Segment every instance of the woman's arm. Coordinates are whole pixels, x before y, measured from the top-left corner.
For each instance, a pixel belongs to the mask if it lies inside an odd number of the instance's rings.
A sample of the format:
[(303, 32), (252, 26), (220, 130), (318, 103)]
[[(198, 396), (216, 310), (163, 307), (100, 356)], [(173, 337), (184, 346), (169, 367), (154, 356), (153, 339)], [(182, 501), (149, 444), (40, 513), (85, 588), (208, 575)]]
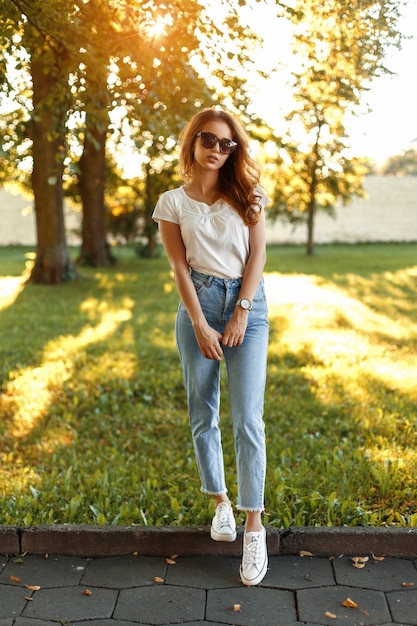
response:
[(220, 360), (222, 356), (222, 349), (220, 343), (222, 335), (209, 326), (201, 308), (194, 285), (191, 278), (188, 264), (186, 258), (186, 249), (181, 234), (179, 225), (165, 220), (159, 220), (159, 232), (170, 264), (173, 271), (176, 284), (179, 295), (190, 317), (200, 349), (204, 357), (216, 360)]
[[(266, 249), (265, 216), (264, 211), (262, 211), (258, 222), (254, 225), (249, 227), (249, 255), (242, 281), (239, 298), (247, 298), (252, 301), (255, 295), (261, 280), (266, 260)], [(237, 306), (232, 317), (226, 327), (222, 340), (222, 344), (229, 347), (241, 345), (243, 341), (248, 321), (249, 311), (244, 310), (239, 306)]]

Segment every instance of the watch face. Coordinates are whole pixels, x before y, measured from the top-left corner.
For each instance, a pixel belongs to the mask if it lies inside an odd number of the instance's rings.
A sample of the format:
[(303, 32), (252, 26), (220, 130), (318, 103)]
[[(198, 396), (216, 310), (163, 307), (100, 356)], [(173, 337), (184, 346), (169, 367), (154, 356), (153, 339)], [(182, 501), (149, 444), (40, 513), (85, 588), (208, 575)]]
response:
[(251, 308), (251, 303), (249, 299), (244, 298), (240, 300), (240, 305), (243, 309), (248, 310)]

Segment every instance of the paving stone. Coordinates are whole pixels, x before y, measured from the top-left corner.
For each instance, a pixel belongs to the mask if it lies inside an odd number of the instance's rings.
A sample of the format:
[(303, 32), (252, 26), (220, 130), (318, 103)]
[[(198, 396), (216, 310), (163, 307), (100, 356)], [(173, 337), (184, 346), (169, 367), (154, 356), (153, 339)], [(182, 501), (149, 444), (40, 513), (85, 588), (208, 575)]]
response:
[(8, 585), (0, 585), (0, 618), (4, 619), (19, 616), (27, 604), (25, 597), (27, 595), (23, 589), (10, 584)]
[[(77, 622), (77, 626), (90, 626), (95, 624), (97, 626), (138, 626), (138, 622), (127, 622), (123, 620), (106, 619), (102, 619), (98, 620), (92, 619), (94, 620), (88, 620), (88, 622)], [(140, 626), (153, 626), (150, 624), (144, 624), (142, 622)], [(54, 626), (58, 626), (55, 623)], [(31, 626), (31, 624), (26, 625)]]
[[(214, 622), (210, 621), (211, 622), (205, 621), (195, 621), (193, 622), (187, 622), (185, 626), (225, 626), (225, 623)], [(163, 625), (159, 625), (162, 626), (172, 626), (169, 624), (165, 624)], [(0, 625), (1, 626), (1, 622)]]
[(24, 558), (16, 560), (10, 559), (0, 575), (0, 583), (10, 581), (10, 576), (18, 577), (21, 581), (21, 585), (38, 585), (43, 588), (48, 587), (62, 587), (77, 584), (79, 583), (84, 573), (88, 563), (86, 559), (64, 556), (49, 556), (46, 560), (44, 557), (27, 555)]
[[(233, 589), (208, 590), (206, 619), (218, 622), (243, 626), (275, 626), (282, 624), (288, 626), (297, 619), (296, 614), (294, 594), (288, 591), (267, 589), (259, 587), (250, 588), (241, 586)], [(235, 605), (240, 605), (240, 610), (234, 610)]]
[(9, 560), (7, 556), (3, 555), (0, 555), (0, 575), (1, 573), (7, 564)]
[(199, 557), (175, 558), (176, 564), (168, 566), (165, 582), (168, 584), (205, 589), (214, 589), (227, 587), (240, 586), (239, 568), (241, 559), (225, 557), (206, 557)]
[(121, 590), (114, 613), (113, 618), (117, 620), (124, 619), (159, 625), (204, 620), (206, 596), (205, 590), (163, 585)]
[[(337, 586), (333, 587), (323, 587), (315, 589), (305, 589), (296, 592), (299, 615), (299, 620), (310, 621), (316, 624), (323, 624), (328, 625), (331, 619), (324, 614), (328, 612), (337, 616), (332, 623), (350, 626), (376, 626), (390, 621), (391, 617), (385, 596), (382, 592), (371, 590), (366, 590), (344, 586)], [(357, 604), (359, 608), (346, 608), (342, 604), (348, 597)]]
[(417, 624), (417, 589), (409, 590), (394, 592), (386, 594), (389, 606), (391, 610), (392, 616), (395, 621), (414, 626)]
[(88, 567), (82, 579), (82, 585), (120, 589), (132, 587), (136, 587), (155, 584), (154, 577), (165, 578), (168, 565), (165, 560), (159, 557), (121, 556), (90, 560)]
[[(47, 622), (43, 619), (32, 619), (29, 617), (18, 617), (15, 622), (13, 626), (57, 626), (57, 622)], [(2, 626), (2, 624), (0, 621), (0, 626)], [(114, 622), (113, 621), (113, 626), (114, 626)]]
[(414, 582), (417, 587), (417, 570), (413, 561), (404, 559), (390, 558), (386, 558), (382, 561), (375, 561), (371, 556), (363, 569), (359, 569), (354, 567), (350, 558), (333, 559), (333, 563), (337, 584), (384, 591), (400, 590), (403, 582)]
[(24, 617), (33, 617), (35, 618), (56, 621), (75, 621), (93, 619), (102, 619), (111, 617), (116, 601), (118, 592), (114, 590), (100, 589), (94, 588), (91, 595), (83, 595), (84, 588), (77, 586), (70, 586), (65, 588), (42, 589), (34, 594), (32, 602), (28, 603), (24, 613)]
[[(0, 619), (0, 626), (13, 626), (13, 619), (11, 618), (9, 619)], [(54, 625), (52, 626), (57, 626), (55, 625)]]
[(269, 558), (269, 563), (268, 572), (262, 584), (269, 587), (277, 587), (283, 589), (299, 589), (323, 586), (336, 585), (331, 562), (327, 559), (323, 558), (319, 558), (288, 556), (282, 556)]

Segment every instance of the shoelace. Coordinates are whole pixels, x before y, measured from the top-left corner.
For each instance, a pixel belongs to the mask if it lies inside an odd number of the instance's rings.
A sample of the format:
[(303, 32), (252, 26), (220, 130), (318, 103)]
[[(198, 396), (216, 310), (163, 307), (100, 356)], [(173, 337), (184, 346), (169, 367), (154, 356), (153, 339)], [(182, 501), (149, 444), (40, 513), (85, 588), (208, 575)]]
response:
[(244, 552), (243, 559), (246, 565), (259, 565), (261, 560), (261, 533), (256, 537), (252, 536), (250, 542), (246, 543), (245, 541), (245, 548)]
[(224, 506), (220, 506), (222, 507), (219, 507), (219, 513), (217, 517), (218, 519), (218, 529), (221, 529), (226, 526), (231, 526), (229, 509)]

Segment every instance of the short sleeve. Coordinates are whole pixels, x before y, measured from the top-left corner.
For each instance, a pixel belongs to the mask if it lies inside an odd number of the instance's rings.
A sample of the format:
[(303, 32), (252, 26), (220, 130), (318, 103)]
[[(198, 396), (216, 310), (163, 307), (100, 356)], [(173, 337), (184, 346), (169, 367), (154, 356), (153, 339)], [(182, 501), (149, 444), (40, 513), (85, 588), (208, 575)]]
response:
[(264, 208), (269, 204), (270, 200), (263, 188), (259, 185), (257, 185), (256, 192), (257, 196), (259, 193), (259, 203), (262, 209), (266, 209)]
[(179, 224), (179, 216), (178, 205), (175, 199), (175, 194), (170, 191), (166, 191), (159, 198), (152, 215), (153, 220), (157, 222), (163, 220), (177, 224)]

